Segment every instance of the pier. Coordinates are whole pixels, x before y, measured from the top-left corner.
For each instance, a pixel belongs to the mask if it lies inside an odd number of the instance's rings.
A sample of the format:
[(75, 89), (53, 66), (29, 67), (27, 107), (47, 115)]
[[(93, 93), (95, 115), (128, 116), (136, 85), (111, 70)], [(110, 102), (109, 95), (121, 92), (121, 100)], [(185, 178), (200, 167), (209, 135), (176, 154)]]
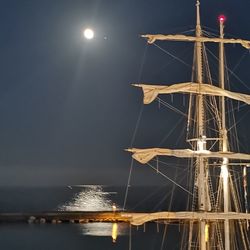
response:
[(250, 220), (250, 214), (248, 213), (226, 212), (228, 213), (212, 212), (206, 212), (202, 211), (196, 212), (190, 212), (186, 211), (178, 212), (161, 212), (147, 213), (139, 212), (111, 211), (82, 212), (76, 211), (54, 211), (52, 212), (30, 213), (0, 213), (0, 223), (15, 223), (19, 222), (34, 223), (51, 223), (55, 224), (60, 223), (80, 223), (103, 222), (117, 223), (121, 222), (125, 223), (129, 223), (136, 226), (142, 225), (148, 222), (152, 222), (154, 221), (167, 223), (171, 221), (171, 223), (175, 222), (184, 221), (191, 221), (196, 222), (209, 220), (215, 222), (229, 220), (241, 220), (246, 222)]
[(68, 212), (62, 211), (55, 211), (51, 212), (29, 213), (0, 213), (0, 223), (19, 223), (23, 222), (34, 223), (80, 223), (101, 222), (123, 222), (130, 223), (131, 217), (130, 213), (118, 212), (89, 212), (67, 211)]

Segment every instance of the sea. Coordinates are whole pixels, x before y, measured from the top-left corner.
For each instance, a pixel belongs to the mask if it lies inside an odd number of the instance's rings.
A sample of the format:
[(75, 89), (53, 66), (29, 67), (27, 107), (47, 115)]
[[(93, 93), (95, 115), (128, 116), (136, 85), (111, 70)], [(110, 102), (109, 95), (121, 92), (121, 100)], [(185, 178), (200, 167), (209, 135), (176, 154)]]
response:
[[(103, 249), (104, 250), (114, 249), (121, 250), (126, 249), (130, 250), (135, 249), (151, 250), (156, 249), (180, 249), (181, 230), (177, 224), (170, 227), (164, 224), (156, 223), (148, 223), (140, 227), (131, 226), (125, 223), (98, 223), (76, 224), (54, 224), (0, 223), (0, 249), (7, 250), (91, 250)], [(112, 207), (116, 206), (117, 210), (121, 210), (143, 212), (154, 212), (166, 210), (177, 210), (182, 208), (184, 204), (178, 193), (173, 196), (173, 193), (169, 186), (141, 186), (129, 187), (126, 197), (126, 187), (116, 186), (86, 185), (78, 186), (54, 187), (0, 187), (0, 213), (11, 212), (76, 211), (112, 211)], [(115, 229), (117, 232), (117, 238), (112, 238)]]

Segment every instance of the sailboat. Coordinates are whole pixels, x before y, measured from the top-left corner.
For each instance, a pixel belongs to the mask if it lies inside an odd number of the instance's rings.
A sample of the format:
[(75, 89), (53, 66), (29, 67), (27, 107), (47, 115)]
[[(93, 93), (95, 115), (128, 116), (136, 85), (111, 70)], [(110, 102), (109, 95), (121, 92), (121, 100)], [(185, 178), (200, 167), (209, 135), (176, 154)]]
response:
[[(234, 44), (241, 46), (246, 49), (250, 49), (250, 41), (242, 39), (230, 39), (224, 37), (224, 16), (219, 16), (219, 37), (206, 36), (201, 26), (200, 9), (200, 1), (196, 0), (196, 27), (194, 36), (182, 35), (147, 34), (142, 36), (150, 45), (160, 40), (165, 42), (172, 41), (190, 43), (194, 43), (193, 76), (191, 81), (162, 85), (143, 84), (139, 83), (133, 85), (142, 89), (144, 97), (144, 104), (149, 104), (156, 100), (160, 100), (158, 96), (178, 93), (189, 95), (189, 106), (187, 110), (187, 134), (186, 141), (191, 147), (182, 149), (164, 148), (131, 148), (127, 149), (135, 160), (142, 164), (148, 164), (159, 157), (174, 158), (181, 158), (189, 163), (190, 183), (188, 206), (187, 211), (146, 213), (131, 216), (131, 225), (141, 225), (150, 221), (154, 221), (167, 223), (174, 221), (181, 224), (183, 239), (179, 249), (198, 249), (202, 250), (217, 249), (221, 250), (250, 249), (249, 226), (250, 215), (248, 210), (247, 193), (247, 168), (250, 164), (250, 154), (242, 153), (232, 147), (233, 136), (227, 120), (228, 116), (233, 109), (229, 110), (227, 102), (250, 104), (250, 95), (231, 91), (225, 87), (227, 69), (225, 61), (224, 46)], [(218, 45), (219, 56), (218, 61), (219, 79), (215, 85), (210, 73), (206, 50), (206, 45), (212, 43)]]

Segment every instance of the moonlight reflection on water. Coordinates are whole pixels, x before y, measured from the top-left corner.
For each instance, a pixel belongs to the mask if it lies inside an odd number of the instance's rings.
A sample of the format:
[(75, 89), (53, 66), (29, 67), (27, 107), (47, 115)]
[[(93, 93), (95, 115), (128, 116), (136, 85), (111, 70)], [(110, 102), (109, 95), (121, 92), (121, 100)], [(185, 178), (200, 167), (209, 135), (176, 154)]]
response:
[[(114, 209), (114, 203), (110, 198), (111, 192), (104, 192), (102, 186), (98, 186), (83, 186), (83, 189), (75, 194), (70, 201), (63, 205), (59, 207), (60, 210), (67, 211), (111, 211)], [(128, 225), (124, 223), (87, 223), (80, 225), (81, 234), (89, 236), (107, 236), (112, 237), (114, 243), (119, 235), (127, 235)]]
[(114, 204), (110, 198), (110, 193), (108, 192), (104, 192), (102, 186), (92, 185), (94, 186), (84, 186), (82, 190), (77, 193), (73, 196), (72, 200), (63, 205), (59, 207), (60, 210), (67, 211), (112, 211), (113, 207)]
[(118, 236), (127, 235), (128, 233), (129, 228), (128, 224), (124, 223), (118, 223), (120, 224), (114, 223), (90, 223), (86, 224), (82, 224), (80, 225), (82, 234), (88, 236), (99, 236), (99, 237), (103, 236), (108, 237), (112, 237), (113, 241), (114, 242), (115, 242)]

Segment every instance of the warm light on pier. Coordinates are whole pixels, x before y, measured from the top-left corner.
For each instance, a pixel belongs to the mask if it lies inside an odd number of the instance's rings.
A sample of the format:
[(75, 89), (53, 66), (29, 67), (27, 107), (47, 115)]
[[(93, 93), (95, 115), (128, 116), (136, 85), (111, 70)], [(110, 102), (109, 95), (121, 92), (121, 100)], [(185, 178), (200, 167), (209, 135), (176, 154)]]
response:
[(115, 212), (116, 212), (117, 208), (115, 204), (113, 204), (112, 207), (112, 211)]

